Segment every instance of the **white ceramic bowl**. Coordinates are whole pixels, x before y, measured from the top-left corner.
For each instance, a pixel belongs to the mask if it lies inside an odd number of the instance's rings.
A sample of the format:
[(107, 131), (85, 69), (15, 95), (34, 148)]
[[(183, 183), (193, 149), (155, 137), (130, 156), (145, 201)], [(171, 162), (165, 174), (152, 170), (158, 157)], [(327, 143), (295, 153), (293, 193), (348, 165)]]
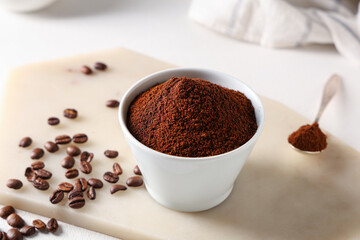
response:
[[(146, 188), (151, 196), (159, 203), (169, 208), (176, 210), (189, 212), (207, 210), (221, 203), (228, 197), (232, 190), (235, 181), (246, 160), (254, 147), (255, 143), (262, 131), (264, 124), (264, 109), (261, 101), (255, 92), (238, 79), (229, 75), (211, 70), (192, 68), (176, 68), (158, 72), (145, 77), (131, 87), (122, 98), (119, 110), (119, 119), (123, 132), (130, 147), (142, 172)], [(126, 124), (128, 108), (134, 98), (144, 91), (159, 83), (164, 82), (174, 76), (181, 77), (200, 78), (227, 88), (237, 90), (243, 93), (251, 100), (254, 107), (258, 126), (256, 133), (248, 142), (236, 149), (226, 153), (214, 156), (206, 157), (193, 158), (173, 156), (156, 151), (144, 145), (135, 138), (129, 131)]]
[(58, 0), (0, 0), (0, 5), (4, 6), (7, 9), (11, 11), (18, 12), (31, 12), (39, 10), (44, 8), (50, 5), (56, 1)]

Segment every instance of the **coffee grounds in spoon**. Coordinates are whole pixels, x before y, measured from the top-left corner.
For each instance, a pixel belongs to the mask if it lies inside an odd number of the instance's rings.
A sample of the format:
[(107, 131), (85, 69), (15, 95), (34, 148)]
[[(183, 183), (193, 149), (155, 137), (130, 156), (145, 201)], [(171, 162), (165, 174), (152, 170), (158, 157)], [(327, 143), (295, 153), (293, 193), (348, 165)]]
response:
[(173, 77), (167, 81), (153, 87), (139, 95), (132, 103), (129, 108), (127, 122), (128, 128), (134, 137), (147, 146), (157, 151), (172, 155), (187, 157), (203, 157), (221, 154), (236, 149), (248, 141), (255, 133), (257, 129), (257, 125), (254, 108), (251, 102), (243, 93), (225, 88), (201, 79), (193, 79), (185, 77)]
[(327, 146), (327, 137), (321, 130), (317, 122), (315, 122), (311, 125), (307, 124), (307, 125), (302, 126), (296, 131), (291, 134), (288, 138), (288, 142), (294, 146), (296, 148), (300, 150), (312, 152), (316, 152), (324, 150)]

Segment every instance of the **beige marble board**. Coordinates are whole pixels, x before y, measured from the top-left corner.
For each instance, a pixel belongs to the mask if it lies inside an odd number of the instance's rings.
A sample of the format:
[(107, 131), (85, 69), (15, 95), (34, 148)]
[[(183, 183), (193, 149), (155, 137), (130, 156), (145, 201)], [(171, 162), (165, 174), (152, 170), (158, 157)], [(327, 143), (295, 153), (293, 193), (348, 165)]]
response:
[[(319, 155), (305, 155), (295, 151), (289, 147), (286, 140), (289, 133), (308, 121), (278, 102), (263, 97), (266, 113), (266, 123), (264, 131), (238, 178), (232, 193), (228, 199), (216, 208), (198, 213), (184, 213), (170, 210), (158, 204), (149, 196), (144, 187), (133, 189), (113, 195), (109, 193), (110, 184), (106, 182), (103, 189), (97, 191), (97, 199), (93, 201), (88, 200), (84, 208), (77, 210), (68, 208), (66, 200), (57, 205), (52, 205), (47, 198), (60, 182), (65, 180), (64, 169), (60, 167), (60, 161), (65, 155), (64, 146), (55, 154), (46, 153), (42, 160), (54, 175), (50, 181), (51, 187), (48, 191), (42, 192), (33, 188), (24, 177), (24, 169), (31, 164), (30, 153), (34, 147), (42, 147), (47, 140), (53, 140), (57, 135), (64, 134), (86, 133), (89, 137), (89, 141), (79, 147), (95, 154), (92, 176), (101, 178), (104, 172), (112, 169), (113, 162), (117, 161), (122, 165), (124, 172), (118, 183), (124, 183), (136, 163), (126, 143), (117, 120), (117, 110), (106, 108), (104, 104), (109, 99), (119, 99), (130, 86), (145, 75), (171, 66), (167, 64), (125, 49), (115, 49), (20, 67), (11, 74), (4, 92), (0, 128), (0, 203), (13, 205), (17, 208), (50, 217), (55, 217), (66, 222), (123, 239), (242, 239), (247, 240), (264, 239), (291, 240), (322, 239), (332, 240), (339, 239), (360, 239), (360, 153), (330, 135), (328, 149)], [(84, 64), (92, 65), (96, 61), (103, 61), (109, 65), (109, 70), (89, 76), (68, 69), (77, 69)], [(24, 183), (24, 187), (17, 191), (6, 188), (5, 184), (8, 178), (20, 178)], [(62, 115), (62, 110), (69, 107), (77, 109), (80, 116), (74, 120), (65, 119)], [(30, 148), (24, 149), (18, 147), (19, 140), (25, 136), (31, 136), (34, 141)], [(119, 157), (114, 160), (106, 158), (102, 153), (107, 149), (119, 150)], [(60, 116), (61, 124), (55, 128), (46, 124), (49, 116)], [(215, 177), (221, 178), (221, 172)]]

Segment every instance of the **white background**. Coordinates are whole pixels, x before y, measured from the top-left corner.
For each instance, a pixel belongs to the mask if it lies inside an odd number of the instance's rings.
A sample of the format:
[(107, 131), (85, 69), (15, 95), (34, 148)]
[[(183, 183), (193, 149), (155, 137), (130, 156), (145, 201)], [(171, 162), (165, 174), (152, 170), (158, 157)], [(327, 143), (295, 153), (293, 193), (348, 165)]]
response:
[[(10, 69), (19, 65), (103, 49), (121, 47), (125, 47), (180, 66), (203, 67), (219, 70), (236, 76), (249, 85), (260, 94), (280, 101), (308, 118), (310, 123), (314, 119), (320, 102), (322, 87), (329, 76), (333, 73), (337, 73), (344, 79), (341, 91), (329, 105), (320, 122), (321, 127), (360, 151), (360, 105), (360, 64), (349, 61), (338, 54), (333, 46), (308, 46), (304, 48), (275, 50), (237, 41), (215, 33), (189, 20), (187, 16), (190, 0), (60, 0), (56, 3), (43, 11), (30, 14), (19, 14), (8, 12), (0, 7), (0, 82), (3, 83)], [(75, 233), (65, 239), (83, 239)], [(83, 232), (72, 227), (66, 226), (67, 231)], [(48, 239), (49, 235), (39, 236), (35, 239)], [(4, 228), (4, 222), (0, 220), (0, 229)], [(94, 235), (94, 239), (100, 239)]]

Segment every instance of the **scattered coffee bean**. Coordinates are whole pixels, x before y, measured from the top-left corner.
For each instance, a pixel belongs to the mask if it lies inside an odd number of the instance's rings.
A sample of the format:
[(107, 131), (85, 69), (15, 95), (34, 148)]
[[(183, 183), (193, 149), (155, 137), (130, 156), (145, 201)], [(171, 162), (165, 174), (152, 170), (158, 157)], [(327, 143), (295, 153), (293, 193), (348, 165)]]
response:
[(60, 121), (59, 118), (55, 117), (50, 117), (48, 120), (48, 124), (52, 126), (57, 125), (61, 122)]
[(93, 73), (93, 72), (90, 67), (89, 67), (85, 65), (81, 67), (81, 72), (86, 75), (89, 75)]
[(72, 169), (68, 169), (65, 174), (65, 177), (69, 179), (76, 178), (79, 174), (78, 170), (73, 168)]
[(36, 230), (34, 226), (25, 226), (20, 229), (20, 233), (24, 236), (31, 236), (35, 234)]
[(43, 157), (44, 154), (44, 150), (40, 148), (37, 148), (33, 149), (33, 150), (30, 157), (32, 158), (30, 159), (41, 159), (39, 158)]
[(114, 184), (116, 185), (112, 185), (110, 189), (110, 193), (113, 194), (119, 191), (124, 191), (128, 188), (126, 186), (122, 185)]
[(45, 180), (40, 178), (37, 178), (32, 182), (33, 186), (39, 190), (45, 191), (46, 190), (50, 187), (49, 183)]
[(106, 106), (110, 108), (117, 108), (119, 105), (120, 104), (119, 101), (115, 100), (109, 100), (106, 102)]
[(81, 172), (86, 173), (84, 174), (88, 174), (92, 172), (92, 167), (90, 163), (85, 161), (81, 161), (80, 164), (79, 168)]
[(108, 182), (110, 183), (114, 183), (118, 182), (119, 178), (118, 175), (114, 174), (116, 173), (109, 172), (105, 172), (104, 176), (103, 174), (103, 179)]
[(52, 204), (56, 204), (62, 201), (64, 197), (64, 192), (60, 190), (56, 190), (50, 195), (49, 199)]
[(0, 231), (0, 240), (8, 240), (7, 235), (5, 232)]
[(102, 188), (103, 186), (103, 184), (101, 180), (96, 178), (92, 178), (88, 179), (88, 185), (93, 186), (95, 188)]
[(94, 68), (98, 70), (103, 71), (107, 69), (107, 65), (101, 62), (97, 62), (94, 64)]
[(73, 190), (69, 192), (68, 196), (68, 200), (70, 200), (76, 197), (83, 197), (83, 192), (79, 189), (74, 188)]
[(86, 190), (88, 186), (88, 184), (85, 178), (79, 178), (75, 180), (75, 188), (82, 191), (86, 191)]
[(57, 144), (51, 141), (47, 141), (44, 145), (44, 147), (48, 152), (53, 153), (59, 150), (59, 148)]
[(116, 175), (121, 175), (122, 173), (122, 169), (120, 165), (118, 165), (120, 164), (115, 162), (113, 165), (113, 170)]
[(37, 219), (32, 222), (32, 223), (35, 228), (40, 231), (41, 231), (45, 230), (46, 226), (44, 222), (42, 221), (43, 220)]
[(91, 162), (94, 156), (94, 154), (92, 153), (90, 153), (86, 151), (85, 151), (81, 153), (80, 157), (80, 161), (85, 161), (89, 163)]
[(72, 119), (75, 119), (76, 118), (78, 113), (77, 114), (77, 110), (68, 108), (69, 109), (65, 109), (63, 113), (64, 117)]
[(84, 198), (79, 196), (80, 197), (74, 197), (70, 200), (69, 201), (69, 207), (76, 209), (82, 208), (85, 204), (85, 200)]
[(58, 185), (58, 189), (64, 192), (71, 192), (69, 191), (73, 190), (74, 186), (70, 183), (66, 182), (63, 182)]
[(7, 182), (6, 186), (9, 188), (17, 190), (21, 188), (23, 185), (21, 181), (17, 179), (9, 179)]
[(46, 166), (45, 165), (44, 162), (40, 161), (35, 161), (37, 162), (33, 162), (31, 165), (31, 168), (35, 170), (42, 169)]
[(66, 149), (67, 154), (70, 156), (76, 156), (80, 155), (81, 151), (77, 146), (68, 146)]
[(24, 139), (23, 137), (19, 143), (19, 146), (24, 148), (30, 146), (32, 142), (32, 139), (29, 137), (24, 137)]
[(0, 217), (4, 219), (6, 219), (10, 214), (15, 213), (15, 209), (12, 206), (8, 205), (3, 207), (0, 210)]
[(36, 178), (36, 175), (33, 169), (34, 168), (29, 167), (27, 168), (26, 168), (25, 172), (25, 176), (29, 182), (33, 182)]
[(12, 227), (16, 228), (20, 228), (24, 226), (25, 224), (24, 220), (17, 214), (15, 213), (13, 213), (9, 215), (6, 220), (7, 220), (8, 225), (10, 225)]
[(56, 232), (58, 228), (58, 223), (56, 219), (55, 218), (51, 218), (48, 222), (46, 228), (47, 226), (47, 230), (50, 232)]
[(104, 153), (106, 157), (111, 158), (116, 158), (118, 156), (118, 152), (114, 150), (106, 150)]
[(41, 178), (42, 179), (50, 179), (52, 177), (52, 173), (44, 169), (39, 169), (34, 171), (37, 177)]
[(96, 192), (94, 187), (92, 185), (87, 192), (87, 195), (90, 200), (94, 200), (96, 197)]
[(73, 142), (75, 143), (79, 143), (79, 144), (87, 142), (88, 138), (86, 134), (82, 133), (78, 133), (80, 134), (75, 134), (73, 137)]
[(23, 238), (23, 236), (18, 229), (13, 228), (9, 230), (8, 229), (7, 235), (6, 233), (8, 239), (11, 240), (22, 240)]
[(75, 163), (75, 159), (72, 156), (68, 156), (66, 157), (62, 160), (61, 164), (63, 168), (69, 169), (73, 167)]
[(137, 187), (142, 185), (143, 184), (143, 180), (141, 176), (135, 176), (128, 178), (126, 182), (126, 184), (130, 187)]
[(67, 144), (71, 142), (71, 137), (67, 135), (59, 135), (61, 136), (57, 136), (55, 139), (55, 143), (58, 144)]
[(137, 164), (134, 168), (133, 172), (137, 175), (142, 175), (142, 174)]

